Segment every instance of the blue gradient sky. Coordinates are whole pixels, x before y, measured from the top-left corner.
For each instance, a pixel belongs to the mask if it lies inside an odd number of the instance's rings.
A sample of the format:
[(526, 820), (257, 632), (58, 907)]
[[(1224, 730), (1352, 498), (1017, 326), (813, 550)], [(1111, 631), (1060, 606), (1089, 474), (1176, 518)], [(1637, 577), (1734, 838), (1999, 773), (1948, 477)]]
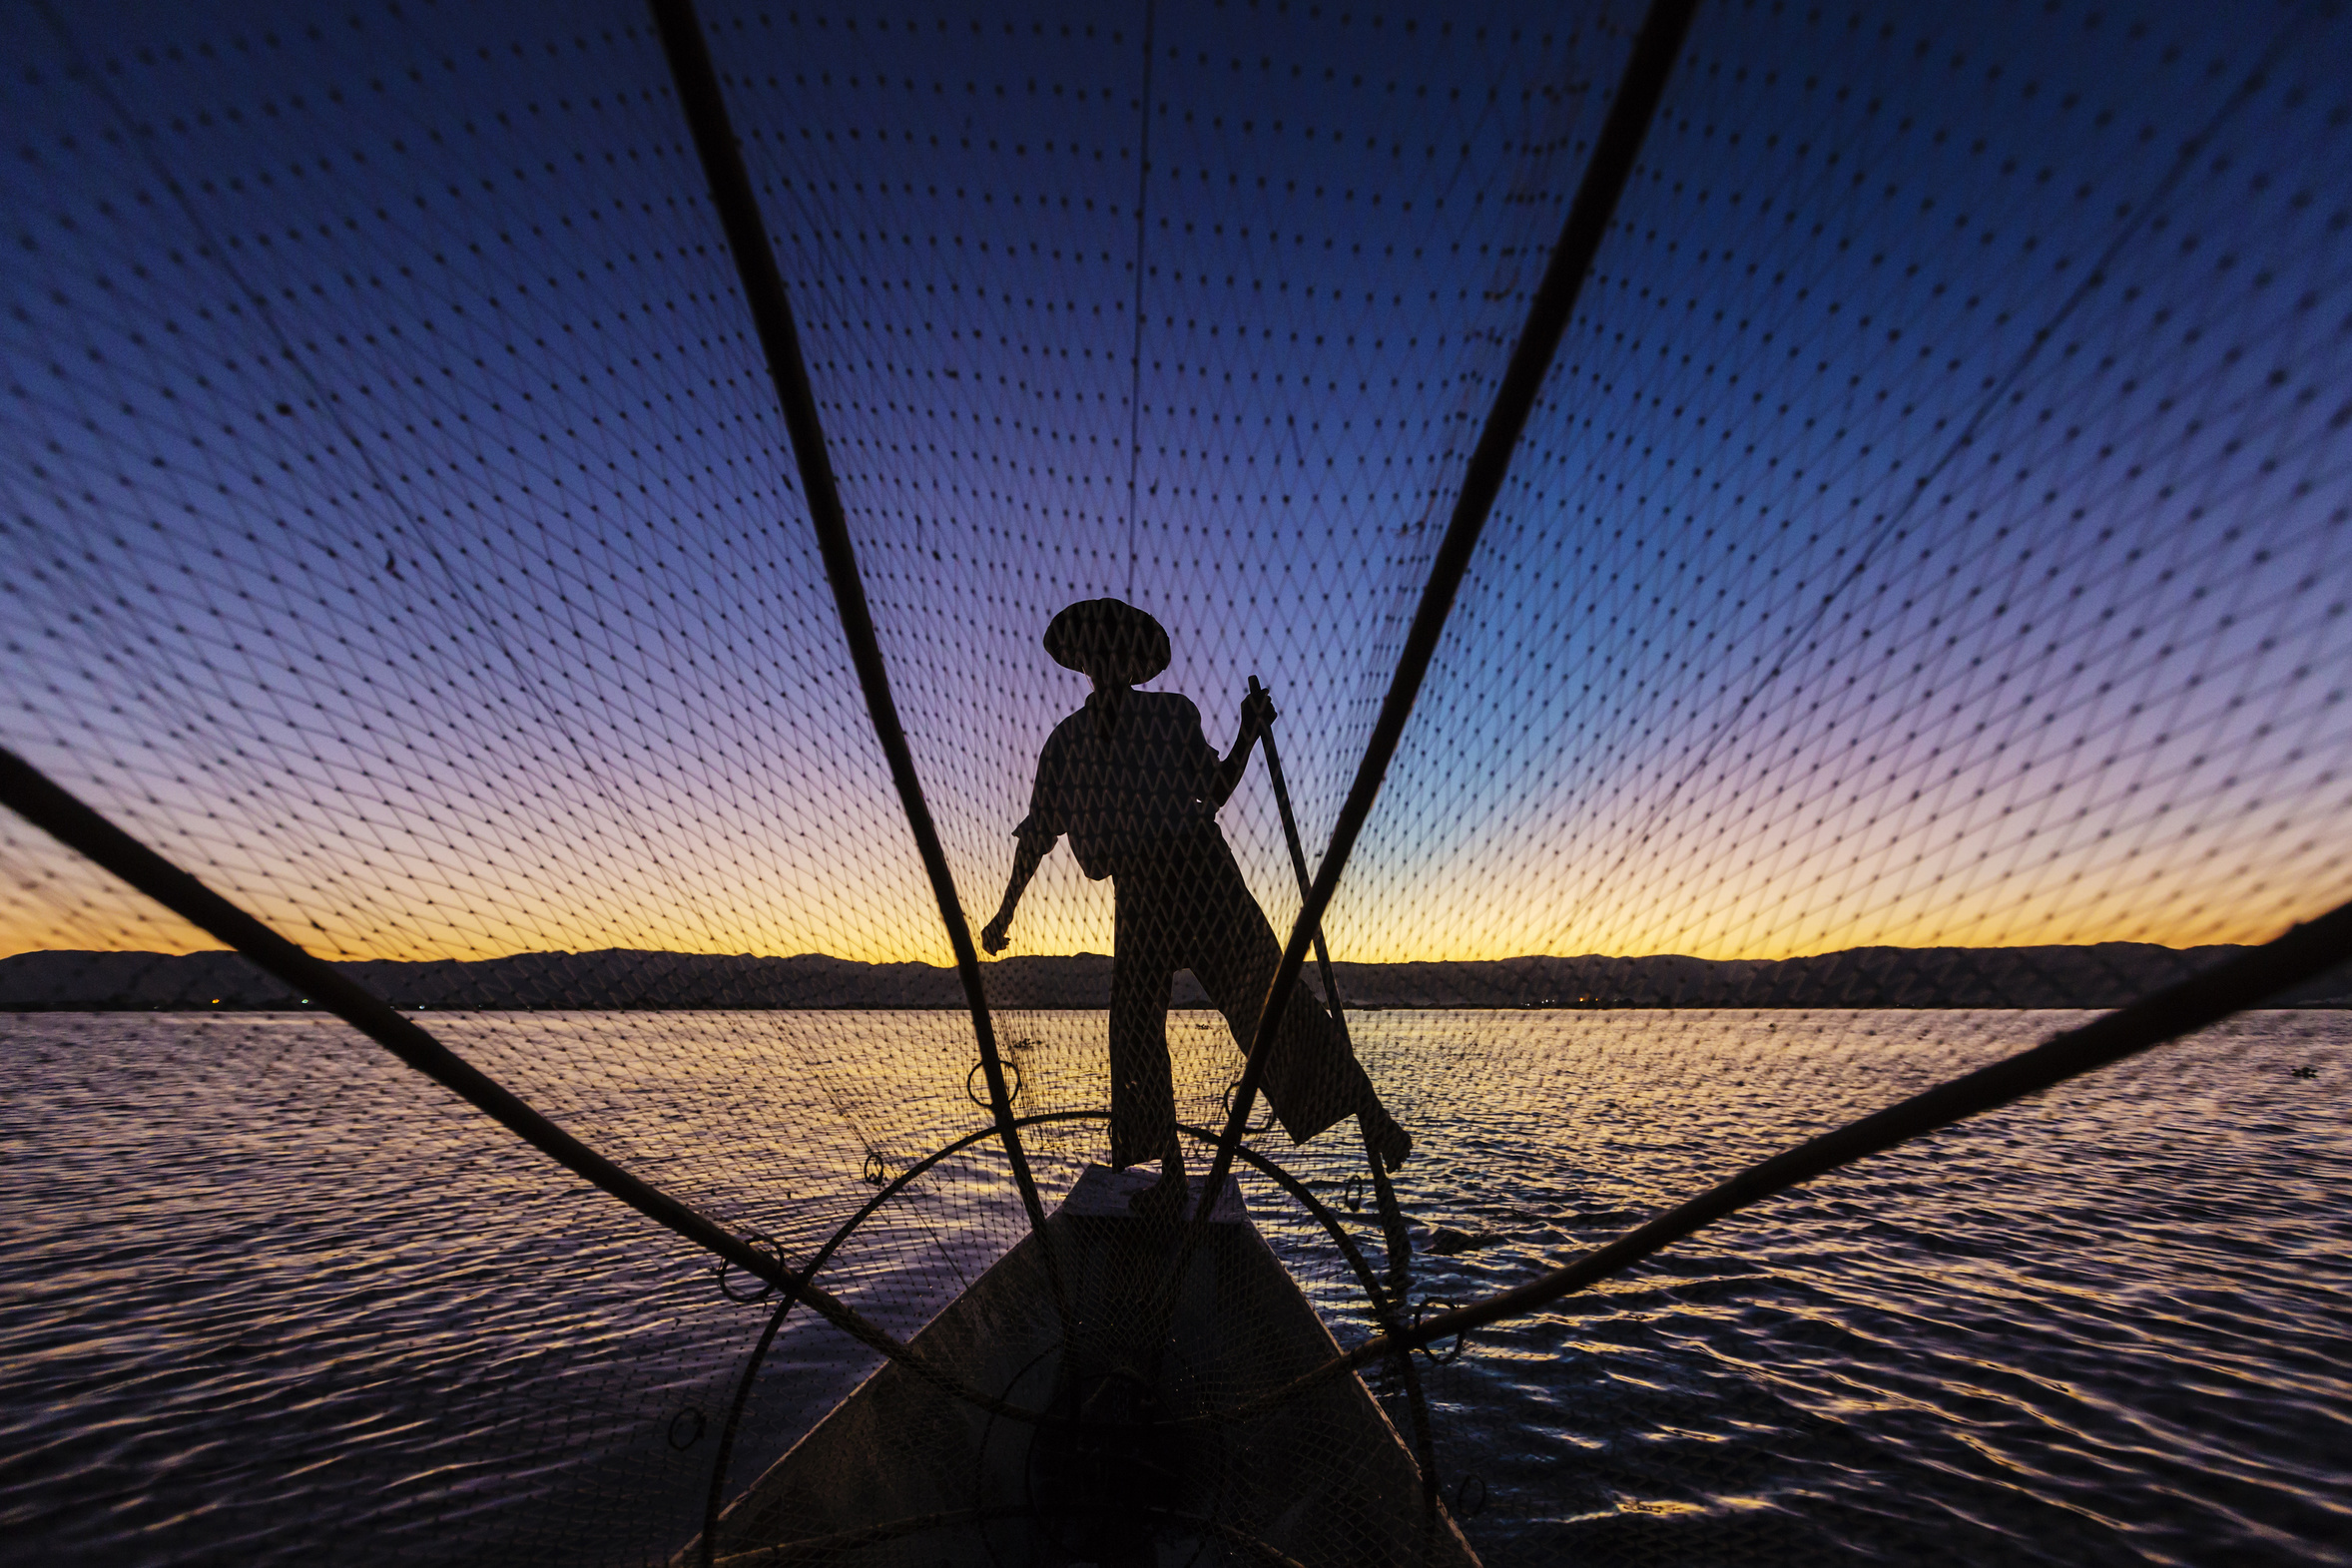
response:
[[(1564, 344), (1331, 927), (1342, 956), (1389, 958), (1594, 951), (1773, 956), (1867, 943), (2256, 939), (2341, 897), (2346, 472), (2345, 24), (2299, 9), (1978, 7), (1960, 21), (1891, 7), (1819, 19), (1716, 4), (1701, 18)], [(758, 351), (646, 23), (623, 5), (545, 19), (407, 5), (314, 25), (295, 7), (221, 20), (134, 6), (31, 39), (31, 69), (12, 79), (4, 635), (24, 674), (7, 741), (323, 950), (409, 957), (624, 945), (943, 960), (945, 948), (841, 649)], [(1395, 10), (1166, 4), (1155, 15), (1140, 249), (1142, 9), (707, 15), (803, 333), (899, 703), (969, 910), (992, 908), (1038, 745), (1084, 690), (1035, 644), (1061, 603), (1121, 593), (1170, 625), (1174, 668), (1222, 744), (1252, 673), (1278, 692), (1283, 750), (1312, 846), (1344, 795), (1437, 530), (1622, 62), (1632, 7)], [(160, 945), (184, 938), (13, 828), (6, 946)], [(1109, 895), (1056, 855), (1024, 907), (1016, 951), (1108, 950)], [(1296, 906), (1262, 776), (1224, 813), (1276, 922)]]

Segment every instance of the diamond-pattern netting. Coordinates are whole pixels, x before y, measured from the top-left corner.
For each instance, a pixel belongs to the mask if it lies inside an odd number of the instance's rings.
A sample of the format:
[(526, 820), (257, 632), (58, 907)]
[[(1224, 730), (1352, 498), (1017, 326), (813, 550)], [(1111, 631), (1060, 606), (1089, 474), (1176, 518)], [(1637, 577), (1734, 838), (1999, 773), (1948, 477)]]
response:
[[(1341, 1001), (1311, 958), (1251, 1145), (1239, 1178), (1258, 1229), (1315, 1313), (1252, 1305), (1248, 1249), (1203, 1243), (1229, 1316), (1152, 1395), (1172, 1417), (1240, 1408), (1380, 1323), (1343, 1232), (1405, 1315), (1514, 1286), (1751, 1160), (2185, 977), (2341, 902), (2348, 731), (2346, 22), (2326, 8), (1801, 7), (1702, 5), (1526, 424), (1390, 773), (1325, 919)], [(1014, 1404), (1140, 1399), (1115, 1365), (1166, 1326), (1168, 1254), (1118, 1240), (1046, 1269), (998, 1143), (989, 1105), (945, 927), (858, 681), (760, 340), (656, 27), (634, 7), (33, 7), (11, 35), (0, 569), (8, 751), (402, 1012), (597, 1151), (795, 1266), (897, 1340), (998, 1326), (961, 1372)], [(1245, 692), (1261, 678), (1310, 870), (1338, 823), (1488, 410), (1631, 57), (1642, 7), (1598, 5), (711, 8), (701, 21), (795, 321), (897, 711), (970, 927), (1023, 1140), (1048, 1209), (1097, 1161), (1206, 1161), (1230, 1091), (1300, 890)], [(12, 815), (0, 830), (8, 1362), (0, 1519), (61, 1560), (669, 1560), (739, 1495), (719, 1555), (844, 1528), (806, 1478), (877, 1352), (744, 1279), (565, 1174), (207, 936)], [(2336, 1551), (2344, 1477), (2315, 1411), (2343, 1390), (2341, 1029), (2321, 1010), (2262, 1013), (1862, 1166), (1419, 1368), (1367, 1367), (1372, 1401), (1227, 1433), (1158, 1544), (1205, 1560), (1443, 1558), (1455, 1537), (1384, 1535), (1382, 1491), (1426, 1422), (1446, 1511), (1488, 1562), (1858, 1556), (2186, 1561)], [(825, 1549), (863, 1562), (1147, 1560), (1076, 1511), (1102, 1467), (962, 1429), (954, 1400), (901, 1415), (891, 1517), (1020, 1506)], [(1157, 618), (1165, 673), (1096, 679), (1040, 645), (1057, 612), (1107, 597)], [(1392, 1112), (1416, 1145), (1394, 1180), (1415, 1255), (1398, 1277), (1364, 1141)]]

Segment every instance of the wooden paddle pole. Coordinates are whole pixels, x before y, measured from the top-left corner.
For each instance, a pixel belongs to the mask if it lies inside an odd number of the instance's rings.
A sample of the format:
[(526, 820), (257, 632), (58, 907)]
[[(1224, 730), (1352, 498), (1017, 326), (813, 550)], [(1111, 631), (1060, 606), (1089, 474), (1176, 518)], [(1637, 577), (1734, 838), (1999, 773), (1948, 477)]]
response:
[[(1411, 1243), (1404, 1216), (1371, 1134), (1360, 1115), (1358, 1122), (1364, 1141), (1389, 1261), (1389, 1274), (1393, 1287), (1401, 1290), (1410, 1270)], [(1270, 729), (1262, 736), (1267, 766), (1302, 898), (1310, 896), (1312, 882), (1274, 738)], [(1313, 943), (1333, 1019), (1352, 1054), (1353, 1049), (1324, 934), (1319, 921), (1313, 932)], [(1264, 691), (1257, 677), (1251, 676), (1249, 690), (1254, 697)]]

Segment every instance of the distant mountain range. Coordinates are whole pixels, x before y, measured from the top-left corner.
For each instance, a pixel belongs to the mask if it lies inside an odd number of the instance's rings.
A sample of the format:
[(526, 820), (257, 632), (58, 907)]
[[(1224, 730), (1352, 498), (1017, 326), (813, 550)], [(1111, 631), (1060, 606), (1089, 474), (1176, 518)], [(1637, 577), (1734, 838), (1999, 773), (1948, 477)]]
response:
[[(1335, 966), (1343, 998), (1353, 1008), (1682, 1007), (1687, 1008), (1864, 1008), (1887, 1007), (2098, 1008), (2117, 1006), (2243, 950), (2233, 945), (2172, 949), (2147, 943), (2008, 948), (1865, 948), (1785, 960), (1709, 960), (1680, 956), (1564, 957)], [(959, 1008), (964, 999), (954, 970), (913, 963), (872, 964), (818, 955), (767, 957), (615, 949), (584, 953), (531, 953), (474, 961), (358, 961), (342, 966), (355, 980), (398, 1007), (440, 1009), (695, 1009)], [(303, 1000), (236, 954), (50, 951), (0, 958), (0, 1011), (276, 1008), (301, 1007)], [(1011, 957), (983, 966), (989, 1002), (999, 1009), (1099, 1009), (1108, 1005), (1111, 958), (1080, 955)], [(2352, 972), (2341, 971), (2282, 997), (2282, 1004), (2352, 1006)], [(1205, 996), (1186, 974), (1176, 983), (1176, 1006), (1206, 1006)]]

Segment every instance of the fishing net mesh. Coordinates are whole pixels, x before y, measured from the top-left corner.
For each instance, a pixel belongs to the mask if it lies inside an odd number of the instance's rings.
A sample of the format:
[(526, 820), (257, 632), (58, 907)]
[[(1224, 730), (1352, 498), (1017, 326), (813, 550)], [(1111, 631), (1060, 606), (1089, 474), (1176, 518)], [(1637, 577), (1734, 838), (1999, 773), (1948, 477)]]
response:
[[(1529, 1277), (1751, 1160), (2127, 1001), (2336, 904), (2344, 886), (2348, 313), (2346, 26), (2333, 12), (1702, 6), (1519, 445), (1365, 835), (1324, 922), (1299, 1033), (1336, 1122), (1295, 1145), (1263, 1107), (1235, 1173), (1295, 1312), (1235, 1227), (1197, 1243), (1220, 1307), (1164, 1287), (1175, 1233), (1066, 1216), (1043, 1248), (998, 1140), (936, 902), (843, 637), (777, 398), (655, 28), (639, 9), (33, 9), (6, 78), (5, 745), (180, 866), (424, 1024), (436, 1038), (624, 1168), (817, 1280), (896, 1340), (978, 1310), (959, 1364), (1029, 1410), (1245, 1406), (1381, 1323)], [(2218, 1224), (2262, 1239), (2208, 1275), (2246, 1287), (2343, 1239), (2287, 1201), (2344, 1164), (2322, 1076), (2342, 1065), (2323, 1012), (2247, 1018), (1841, 1174), (1599, 1289), (1192, 1445), (1090, 1456), (948, 1395), (811, 1460), (819, 1425), (884, 1358), (571, 1176), (356, 1032), (14, 816), (0, 820), (2, 1226), (13, 1275), (0, 1515), (55, 1557), (656, 1562), (836, 1534), (809, 1561), (1561, 1561), (1983, 1555), (1903, 1466), (1978, 1464), (1965, 1407), (1921, 1412), (1904, 1282), (1926, 1268), (1983, 1284), (1954, 1332), (2023, 1336), (1991, 1384), (2124, 1353), (2130, 1289), (2156, 1254)], [(759, 8), (701, 18), (796, 319), (884, 661), (929, 811), (976, 931), (1026, 839), (1070, 835), (981, 969), (1034, 1184), (1047, 1210), (1113, 1153), (1112, 952), (1172, 975), (1164, 1037), (1194, 1176), (1224, 1126), (1257, 983), (1302, 903), (1262, 752), (1217, 809), (1218, 772), (1261, 680), (1310, 873), (1368, 744), (1464, 470), (1643, 20), (1637, 7)], [(2322, 1505), (2260, 1491), (2258, 1457), (2195, 1470), (2197, 1415), (2149, 1393), (2114, 1517), (2084, 1538), (2117, 1561), (2289, 1533)], [(1065, 605), (1117, 597), (1164, 628), (1169, 662), (1113, 713), (1039, 642)], [(1065, 821), (1125, 786), (1177, 800), (1183, 851), (1096, 846)], [(1417, 1145), (1394, 1181), (1413, 1248), (1399, 1257), (1353, 1115), (1358, 1062)], [(1183, 1470), (1168, 1513), (1122, 1524), (1084, 1513), (1122, 1464)], [(1164, 725), (1128, 782), (1040, 758)], [(2326, 1356), (2327, 1323), (2287, 1319), (2256, 1353), (2289, 1368)], [(1688, 1378), (1653, 1388), (1635, 1362), (1694, 1323)], [(2129, 1497), (2203, 1497), (2182, 1524), (2135, 1525)], [(2013, 1517), (2089, 1529), (2028, 1478)], [(2083, 1188), (2010, 1167), (2061, 1143)], [(1176, 1371), (1139, 1393), (1118, 1369), (1165, 1350)]]

